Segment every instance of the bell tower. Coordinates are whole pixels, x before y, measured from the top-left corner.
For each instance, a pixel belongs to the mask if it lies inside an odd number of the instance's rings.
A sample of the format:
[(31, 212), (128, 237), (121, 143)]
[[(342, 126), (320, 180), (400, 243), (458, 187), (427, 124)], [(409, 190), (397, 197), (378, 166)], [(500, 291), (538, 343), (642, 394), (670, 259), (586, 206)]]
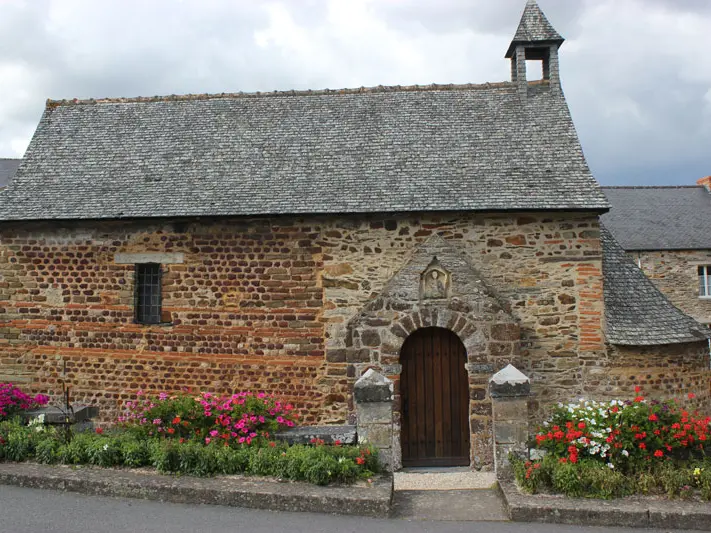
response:
[(542, 79), (549, 82), (551, 91), (560, 91), (560, 81), (558, 57), (558, 49), (564, 41), (563, 37), (555, 30), (542, 11), (535, 0), (528, 0), (515, 35), (504, 57), (511, 59), (511, 71), (512, 81), (519, 85), (519, 91), (523, 94), (527, 94), (526, 61), (531, 60), (541, 61), (542, 67)]

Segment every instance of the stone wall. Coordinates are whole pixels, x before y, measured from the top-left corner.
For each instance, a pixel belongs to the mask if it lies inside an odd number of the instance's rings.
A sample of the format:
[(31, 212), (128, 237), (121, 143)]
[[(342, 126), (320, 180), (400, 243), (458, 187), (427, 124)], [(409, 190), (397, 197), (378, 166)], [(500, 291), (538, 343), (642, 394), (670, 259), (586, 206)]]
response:
[(642, 270), (669, 299), (676, 306), (700, 322), (711, 325), (711, 298), (699, 298), (698, 265), (711, 265), (711, 250), (680, 250), (678, 251), (652, 251), (630, 252), (630, 256), (640, 265)]
[[(585, 381), (584, 396), (600, 400), (620, 398), (632, 398), (635, 394), (635, 387), (639, 385), (648, 397), (659, 399), (677, 399), (680, 403), (701, 409), (706, 412), (711, 412), (711, 365), (707, 340), (695, 343), (642, 347), (610, 346), (608, 352), (594, 365), (587, 365), (584, 370)], [(692, 401), (688, 400), (688, 393), (692, 393), (696, 396)]]
[[(472, 428), (485, 435), (491, 411), (484, 378), (512, 361), (531, 378), (536, 407), (583, 394), (583, 367), (594, 364), (606, 350), (601, 337), (602, 293), (600, 245), (597, 216), (571, 213), (478, 215), (454, 214), (395, 215), (180, 221), (3, 224), (0, 228), (0, 298), (4, 305), (0, 327), (0, 379), (24, 382), (36, 390), (57, 392), (57, 374), (64, 360), (77, 401), (99, 403), (108, 420), (139, 387), (155, 391), (186, 386), (216, 391), (261, 389), (278, 393), (298, 405), (307, 424), (353, 422), (352, 384), (370, 367), (382, 371), (395, 382), (395, 409), (398, 417), (398, 341), (396, 322), (408, 333), (426, 319), (455, 330), (470, 348), (482, 349), (470, 362)], [(448, 297), (443, 315), (409, 303), (394, 321), (377, 325), (379, 298), (389, 286), (399, 294), (395, 276), (419, 261), (431, 261), (426, 246), (436, 234), (476, 272), (486, 296), (473, 302)], [(164, 314), (170, 325), (146, 326), (133, 323), (133, 265), (124, 263), (128, 254), (171, 254), (164, 267)], [(457, 320), (488, 300), (500, 306), (484, 326)], [(365, 333), (364, 324), (387, 329)], [(464, 280), (455, 272), (453, 287)]]

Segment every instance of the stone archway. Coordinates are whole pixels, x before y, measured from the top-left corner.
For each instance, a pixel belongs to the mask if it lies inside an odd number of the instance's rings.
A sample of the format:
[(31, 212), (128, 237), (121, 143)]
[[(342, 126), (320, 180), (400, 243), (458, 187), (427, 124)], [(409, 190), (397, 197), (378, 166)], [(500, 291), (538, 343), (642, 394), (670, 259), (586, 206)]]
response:
[[(491, 421), (491, 401), (488, 395), (488, 379), (494, 373), (509, 364), (520, 365), (519, 354), (520, 328), (504, 302), (488, 286), (460, 249), (438, 236), (434, 236), (421, 246), (406, 265), (391, 279), (381, 293), (348, 322), (344, 338), (334, 340), (327, 350), (327, 360), (349, 362), (349, 375), (355, 380), (371, 367), (395, 381), (395, 394), (393, 424), (393, 461), (395, 469), (402, 466), (400, 435), (402, 419), (402, 410), (399, 379), (402, 371), (400, 356), (405, 339), (418, 329), (430, 327), (444, 328), (455, 334), (465, 347), (468, 382), (470, 445), (470, 463), (474, 468), (494, 469)], [(442, 284), (425, 283), (431, 271), (437, 271), (437, 276), (431, 276), (434, 281), (443, 280)]]

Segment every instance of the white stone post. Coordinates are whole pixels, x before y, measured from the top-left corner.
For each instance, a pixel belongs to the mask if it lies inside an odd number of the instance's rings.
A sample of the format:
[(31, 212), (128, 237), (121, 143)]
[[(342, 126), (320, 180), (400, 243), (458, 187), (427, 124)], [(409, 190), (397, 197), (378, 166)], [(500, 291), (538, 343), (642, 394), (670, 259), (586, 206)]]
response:
[(510, 478), (512, 473), (508, 457), (511, 452), (524, 454), (527, 450), (528, 432), (528, 399), (530, 395), (530, 379), (510, 364), (490, 378), (489, 384), (490, 394), (492, 401), (494, 440), (494, 450), (495, 468), (497, 475), (500, 479)]

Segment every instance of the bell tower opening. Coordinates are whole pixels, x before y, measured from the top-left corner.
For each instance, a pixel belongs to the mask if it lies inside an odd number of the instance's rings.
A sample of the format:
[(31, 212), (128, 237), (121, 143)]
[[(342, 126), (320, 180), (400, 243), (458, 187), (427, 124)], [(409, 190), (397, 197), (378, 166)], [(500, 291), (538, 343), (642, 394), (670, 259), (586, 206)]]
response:
[(504, 57), (511, 59), (511, 73), (512, 81), (519, 84), (521, 88), (526, 88), (528, 81), (541, 80), (549, 82), (552, 87), (560, 88), (560, 81), (558, 63), (558, 49), (564, 41), (563, 37), (555, 30), (542, 11), (535, 0), (528, 0), (515, 35)]

